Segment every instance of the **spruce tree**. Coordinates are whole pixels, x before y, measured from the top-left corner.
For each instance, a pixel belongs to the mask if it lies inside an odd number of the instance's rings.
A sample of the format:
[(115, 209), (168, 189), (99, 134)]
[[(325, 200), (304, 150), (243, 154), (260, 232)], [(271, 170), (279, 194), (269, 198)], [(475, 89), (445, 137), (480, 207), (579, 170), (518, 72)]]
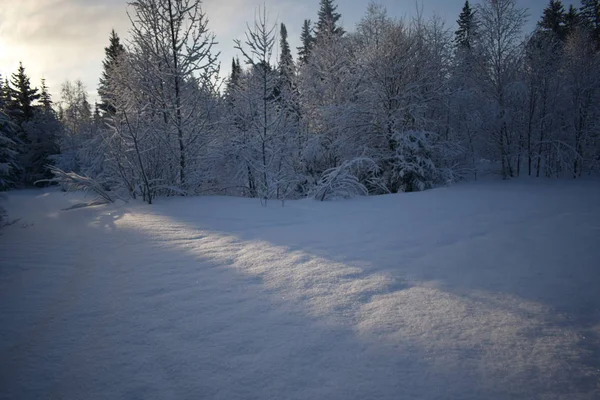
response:
[[(6, 113), (8, 93), (7, 94), (8, 87), (0, 77), (0, 190), (4, 190), (12, 186), (14, 179), (14, 173), (18, 170), (16, 144), (14, 140), (14, 125)], [(2, 209), (0, 207), (0, 218)]]
[(40, 103), (42, 107), (45, 112), (49, 112), (53, 111), (52, 109), (52, 105), (53, 103), (46, 84), (45, 79), (42, 79), (41, 84)]
[(103, 69), (99, 83), (98, 92), (101, 101), (99, 105), (100, 110), (110, 115), (114, 114), (116, 110), (113, 104), (114, 102), (111, 98), (110, 77), (113, 70), (117, 64), (120, 56), (126, 51), (120, 41), (120, 39), (114, 29), (111, 32), (109, 40), (109, 46), (105, 48), (105, 58), (103, 61)]
[(297, 48), (298, 52), (298, 58), (301, 63), (306, 63), (310, 54), (312, 48), (315, 40), (312, 34), (311, 21), (309, 20), (304, 20), (300, 38), (301, 40), (301, 46)]
[(32, 119), (34, 115), (34, 104), (40, 97), (40, 95), (37, 88), (31, 88), (30, 79), (25, 72), (25, 69), (20, 62), (18, 71), (11, 76), (11, 85), (9, 85), (9, 97), (10, 95), (8, 106), (9, 114), (15, 118), (15, 122), (19, 124), (19, 125)]
[(240, 63), (239, 58), (236, 57), (232, 58), (231, 72), (227, 84), (226, 93), (231, 102), (233, 93), (236, 87), (238, 87), (240, 78), (242, 74), (242, 69)]
[(564, 36), (569, 37), (581, 23), (581, 18), (577, 9), (571, 4), (568, 10), (564, 16)]
[(591, 34), (593, 38), (596, 43), (597, 49), (600, 49), (600, 0), (581, 0), (580, 15), (581, 19), (585, 26), (589, 29)]
[(318, 19), (316, 27), (316, 40), (333, 35), (341, 36), (346, 32), (340, 27), (336, 25), (341, 16), (337, 11), (337, 5), (334, 5), (334, 0), (320, 0), (320, 8), (318, 14)]
[(457, 22), (459, 27), (455, 34), (455, 42), (458, 47), (468, 49), (472, 47), (476, 29), (475, 12), (471, 7), (468, 0), (466, 0), (461, 13)]
[(281, 79), (282, 83), (286, 85), (291, 89), (293, 78), (292, 80), (293, 73), (294, 63), (289, 44), (287, 38), (288, 36), (286, 26), (281, 22), (280, 31), (280, 49), (279, 68), (279, 72)]
[(560, 38), (564, 40), (565, 34), (564, 24), (565, 20), (565, 11), (564, 6), (560, 0), (551, 0), (548, 5), (543, 11), (542, 19), (538, 23), (538, 27), (546, 31), (552, 32)]

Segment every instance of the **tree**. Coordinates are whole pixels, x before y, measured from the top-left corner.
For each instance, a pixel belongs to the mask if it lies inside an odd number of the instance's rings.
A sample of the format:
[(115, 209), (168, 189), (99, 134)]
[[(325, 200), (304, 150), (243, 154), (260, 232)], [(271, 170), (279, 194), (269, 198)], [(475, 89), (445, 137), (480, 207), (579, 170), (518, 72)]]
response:
[[(56, 153), (55, 137), (61, 129), (51, 106), (52, 102), (44, 80), (42, 83), (42, 94), (38, 93), (38, 89), (31, 87), (30, 80), (25, 72), (25, 68), (20, 64), (18, 71), (12, 75), (9, 99), (9, 103), (7, 109), (9, 117), (11, 118), (18, 133), (11, 141), (17, 145), (19, 169), (17, 179), (20, 184), (29, 185), (47, 176), (46, 165), (50, 163), (50, 157)], [(35, 104), (41, 98), (41, 105)]]
[(242, 75), (242, 69), (240, 63), (239, 58), (236, 57), (232, 59), (231, 71), (230, 76), (227, 82), (227, 89), (226, 91), (227, 95), (230, 95), (238, 85)]
[(271, 172), (276, 153), (273, 147), (274, 137), (278, 132), (278, 119), (276, 113), (274, 98), (277, 81), (276, 76), (273, 72), (270, 63), (275, 41), (275, 26), (269, 27), (265, 8), (259, 11), (253, 27), (248, 26), (244, 46), (240, 40), (235, 40), (235, 48), (241, 51), (246, 63), (251, 67), (247, 77), (244, 96), (250, 108), (246, 118), (251, 118), (252, 133), (257, 144), (256, 152), (259, 160), (253, 160), (251, 156), (248, 160), (259, 177), (258, 194), (265, 205), (273, 190), (271, 184), (273, 179)]
[[(8, 88), (4, 85), (0, 75), (0, 190), (4, 190), (10, 187), (14, 184), (15, 173), (20, 169), (18, 162), (17, 144), (14, 139), (15, 135), (15, 126), (6, 113), (7, 101), (7, 92)], [(0, 207), (0, 218), (3, 210)]]
[(10, 96), (8, 107), (10, 113), (15, 119), (18, 124), (31, 120), (34, 114), (34, 107), (35, 103), (40, 97), (37, 88), (31, 88), (30, 79), (26, 73), (22, 63), (20, 63), (17, 72), (12, 74), (11, 79), (11, 86), (9, 86)]
[(580, 17), (585, 25), (590, 31), (593, 38), (596, 44), (596, 51), (600, 50), (600, 0), (581, 0)]
[(289, 44), (287, 38), (288, 36), (286, 26), (281, 22), (280, 29), (280, 39), (279, 48), (280, 54), (278, 67), (279, 71), (282, 81), (286, 84), (291, 88), (292, 82), (292, 78), (294, 71), (294, 63)]
[[(60, 154), (54, 157), (54, 165), (61, 169), (78, 173), (85, 169), (90, 161), (84, 157), (83, 158), (81, 153), (85, 147), (87, 142), (92, 137), (92, 112), (86, 89), (80, 79), (73, 82), (69, 81), (64, 82), (61, 87), (61, 100), (59, 106), (60, 111), (58, 118), (62, 125), (62, 129), (57, 136), (57, 143), (60, 149)], [(101, 150), (97, 148), (96, 151)]]
[(150, 96), (150, 100), (155, 103), (155, 111), (162, 113), (166, 131), (174, 131), (177, 148), (178, 178), (176, 184), (180, 187), (194, 190), (199, 182), (186, 182), (186, 172), (192, 172), (189, 157), (197, 157), (197, 147), (203, 143), (197, 138), (207, 126), (207, 113), (212, 111), (211, 107), (207, 107), (212, 99), (218, 74), (217, 54), (213, 54), (212, 50), (216, 38), (208, 29), (208, 20), (202, 8), (200, 0), (139, 0), (131, 4), (136, 18), (130, 18), (132, 22), (131, 32), (133, 48), (130, 68), (135, 68), (135, 74), (145, 75), (144, 96)]
[(522, 57), (521, 30), (525, 22), (526, 10), (516, 8), (516, 0), (486, 0), (478, 6), (478, 13), (480, 20), (479, 42), (483, 73), (482, 88), (492, 102), (489, 108), (489, 133), (497, 147), (501, 163), (501, 172), (504, 179), (514, 176), (520, 153), (513, 147), (522, 145), (522, 141), (514, 138), (514, 130), (509, 123), (510, 104), (511, 86), (517, 79)]
[(113, 70), (119, 61), (120, 57), (124, 54), (125, 50), (124, 46), (121, 44), (120, 39), (114, 29), (111, 32), (109, 39), (109, 46), (105, 48), (105, 58), (103, 61), (103, 70), (100, 79), (98, 90), (98, 94), (101, 101), (99, 105), (100, 110), (110, 115), (114, 114), (116, 111), (111, 98), (110, 97), (111, 88), (110, 87), (110, 76)]
[(575, 7), (571, 4), (568, 10), (564, 16), (564, 36), (569, 37), (581, 24), (581, 18), (579, 13)]
[(564, 25), (565, 19), (565, 11), (564, 6), (560, 0), (550, 0), (548, 6), (543, 10), (543, 14), (541, 19), (538, 23), (538, 27), (544, 30), (552, 32), (558, 37), (564, 40), (565, 36), (565, 29)]
[(316, 26), (315, 40), (320, 40), (324, 37), (333, 35), (342, 36), (345, 32), (337, 23), (341, 16), (341, 14), (337, 13), (337, 5), (334, 5), (334, 0), (320, 0), (320, 8), (318, 12), (318, 20)]
[(475, 18), (475, 14), (474, 10), (470, 6), (469, 1), (467, 0), (464, 5), (461, 13), (457, 21), (459, 29), (455, 33), (455, 41), (456, 45), (462, 48), (470, 49), (473, 45), (474, 36), (476, 35), (477, 24)]
[(40, 103), (45, 113), (46, 112), (53, 112), (52, 106), (53, 102), (52, 102), (50, 94), (44, 78), (41, 82)]
[(301, 46), (297, 48), (298, 52), (298, 58), (301, 63), (306, 63), (310, 54), (312, 48), (314, 44), (314, 38), (312, 34), (311, 21), (306, 19), (305, 18), (302, 28), (300, 40), (301, 40)]

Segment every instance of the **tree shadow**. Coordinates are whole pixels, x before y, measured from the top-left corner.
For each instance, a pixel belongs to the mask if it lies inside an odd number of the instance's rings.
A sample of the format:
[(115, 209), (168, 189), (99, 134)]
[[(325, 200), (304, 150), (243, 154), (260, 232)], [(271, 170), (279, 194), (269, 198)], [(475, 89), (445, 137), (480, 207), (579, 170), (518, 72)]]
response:
[[(503, 343), (489, 354), (484, 350), (472, 351), (467, 343), (462, 343), (453, 362), (466, 367), (476, 365), (468, 360), (501, 355), (500, 349), (513, 347), (510, 357), (499, 360), (506, 364), (501, 369), (481, 371), (481, 375), (494, 387), (487, 398), (495, 398), (503, 380), (512, 379), (511, 398), (532, 398), (544, 393), (550, 396), (565, 396), (577, 394), (586, 398), (600, 395), (600, 298), (597, 294), (600, 278), (597, 262), (600, 257), (594, 226), (600, 224), (599, 196), (587, 186), (572, 186), (569, 192), (559, 195), (553, 185), (536, 185), (534, 190), (522, 191), (521, 184), (504, 190), (500, 182), (484, 200), (476, 187), (467, 188), (474, 201), (465, 203), (465, 194), (452, 191), (444, 194), (447, 204), (439, 204), (440, 197), (431, 194), (390, 196), (326, 204), (306, 201), (288, 202), (285, 207), (260, 208), (253, 200), (218, 198), (169, 200), (156, 206), (155, 212), (199, 229), (223, 235), (235, 235), (241, 242), (264, 243), (310, 259), (317, 258), (359, 269), (342, 276), (341, 285), (348, 280), (368, 280), (376, 276), (388, 277), (385, 289), (363, 290), (355, 302), (365, 305), (376, 301), (387, 301), (395, 307), (404, 307), (406, 303), (394, 302), (398, 292), (415, 287), (424, 287), (450, 294), (446, 300), (465, 308), (480, 306), (497, 319), (478, 330), (475, 323), (485, 321), (485, 316), (471, 317), (468, 310), (455, 315), (460, 318), (472, 318), (472, 331), (465, 334), (473, 344)], [(409, 342), (418, 333), (394, 325), (397, 334), (403, 333)], [(501, 334), (505, 328), (510, 330), (506, 337), (495, 341), (483, 337)], [(454, 326), (450, 331), (459, 332), (461, 322), (440, 319)], [(517, 351), (517, 346), (534, 346), (536, 350)], [(428, 210), (428, 215), (415, 215), (415, 210)], [(456, 344), (435, 337), (450, 348)], [(483, 362), (484, 368), (495, 367), (490, 360)], [(434, 347), (434, 354), (443, 354), (441, 348)], [(355, 315), (362, 315), (361, 306), (357, 306)], [(422, 345), (422, 339), (415, 339), (415, 347)], [(424, 314), (422, 321), (432, 322)], [(399, 335), (390, 342), (399, 343)], [(385, 337), (388, 332), (372, 336)], [(334, 217), (347, 214), (347, 219)], [(392, 314), (390, 318), (407, 316)]]
[[(518, 269), (461, 268), (460, 261), (486, 258), (466, 250), (498, 238), (483, 226), (497, 221), (490, 217), (480, 224), (456, 231), (461, 214), (433, 232), (409, 208), (398, 216), (413, 232), (408, 236), (381, 212), (390, 212), (387, 202), (400, 196), (369, 200), (372, 210), (364, 212), (359, 221), (336, 218), (337, 225), (326, 224), (332, 214), (349, 215), (345, 205), (290, 201), (285, 208), (262, 208), (252, 200), (220, 198), (162, 199), (151, 207), (123, 205), (68, 211), (64, 241), (79, 245), (56, 264), (72, 266), (65, 282), (49, 274), (47, 280), (56, 286), (53, 297), (23, 301), (29, 292), (27, 285), (10, 301), (24, 306), (8, 310), (20, 313), (26, 329), (18, 335), (2, 334), (12, 346), (0, 353), (1, 384), (9, 397), (34, 398), (42, 394), (68, 398), (116, 396), (170, 398), (354, 398), (493, 399), (516, 398), (592, 398), (600, 392), (588, 367), (584, 378), (576, 379), (586, 361), (577, 354), (559, 355), (559, 351), (575, 351), (572, 333), (583, 329), (583, 321), (568, 321), (548, 312), (565, 301), (543, 302), (542, 290), (527, 298), (529, 285), (514, 287), (506, 275)], [(519, 227), (524, 215), (508, 218), (503, 214), (495, 217)], [(32, 231), (28, 243), (43, 242), (44, 232)], [(432, 211), (434, 220), (445, 217), (448, 207)], [(41, 307), (44, 318), (36, 319), (33, 310)], [(569, 340), (556, 341), (554, 336), (567, 335)], [(484, 206), (476, 212), (484, 216), (489, 211)], [(0, 321), (5, 330), (11, 321)], [(490, 266), (498, 265), (498, 254)]]

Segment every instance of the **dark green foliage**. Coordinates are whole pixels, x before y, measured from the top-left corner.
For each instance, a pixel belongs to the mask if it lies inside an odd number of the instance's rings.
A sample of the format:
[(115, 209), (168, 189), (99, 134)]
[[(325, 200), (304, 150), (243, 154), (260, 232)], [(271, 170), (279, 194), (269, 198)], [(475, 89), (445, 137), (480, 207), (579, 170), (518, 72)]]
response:
[(235, 57), (237, 58), (232, 58), (231, 74), (227, 82), (226, 94), (230, 97), (235, 89), (239, 84), (239, 81), (242, 75), (242, 69), (240, 63), (239, 58)]
[(560, 0), (551, 0), (548, 5), (543, 11), (542, 19), (538, 23), (538, 27), (544, 30), (552, 32), (560, 38), (563, 39), (565, 38), (565, 29), (564, 25), (565, 19), (565, 11), (564, 6)]
[(116, 110), (113, 103), (110, 85), (110, 78), (112, 71), (116, 66), (121, 55), (124, 54), (125, 50), (123, 46), (120, 42), (120, 38), (114, 30), (112, 29), (109, 40), (110, 41), (109, 46), (105, 48), (105, 58), (103, 61), (103, 69), (98, 89), (98, 93), (101, 101), (99, 105), (100, 110), (110, 115), (114, 114)]
[(312, 48), (314, 44), (314, 38), (312, 33), (311, 22), (310, 20), (304, 20), (300, 38), (302, 45), (297, 48), (299, 61), (302, 63), (306, 63), (310, 54)]
[(573, 33), (577, 27), (581, 26), (581, 17), (578, 12), (576, 8), (572, 5), (570, 5), (568, 10), (564, 16), (564, 33), (566, 37), (567, 37)]
[(341, 16), (341, 14), (337, 13), (337, 5), (334, 5), (334, 0), (320, 0), (320, 8), (318, 14), (318, 20), (316, 26), (316, 32), (315, 36), (317, 41), (324, 37), (335, 36), (333, 35), (342, 36), (345, 32), (342, 28), (337, 25), (337, 23)]
[(473, 46), (474, 38), (476, 34), (476, 29), (477, 27), (475, 18), (475, 14), (474, 10), (470, 6), (469, 1), (467, 0), (464, 5), (461, 13), (457, 22), (459, 27), (455, 34), (455, 43), (458, 47), (463, 48), (469, 49)]
[(15, 122), (19, 125), (32, 119), (34, 115), (34, 103), (40, 98), (40, 94), (38, 94), (38, 88), (31, 88), (30, 80), (26, 73), (22, 63), (20, 63), (18, 71), (12, 74), (10, 84), (8, 88), (9, 96), (7, 108), (10, 116), (15, 119)]
[(53, 111), (52, 106), (53, 103), (44, 79), (42, 79), (41, 84), (40, 102), (42, 107), (45, 112), (51, 112)]
[(581, 21), (584, 25), (590, 32), (592, 36), (596, 43), (597, 49), (600, 49), (600, 0), (581, 0), (580, 15)]
[(290, 89), (292, 86), (293, 78), (294, 63), (289, 44), (287, 38), (287, 30), (284, 24), (282, 22), (280, 29), (280, 48), (279, 69), (280, 79), (282, 84), (288, 86)]

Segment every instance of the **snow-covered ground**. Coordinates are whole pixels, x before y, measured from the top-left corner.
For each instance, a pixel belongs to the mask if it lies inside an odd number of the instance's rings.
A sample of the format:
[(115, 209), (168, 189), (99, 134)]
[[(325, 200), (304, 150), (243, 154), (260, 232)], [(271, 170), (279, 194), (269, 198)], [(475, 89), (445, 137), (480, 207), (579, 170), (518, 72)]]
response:
[(577, 399), (600, 399), (600, 184), (596, 182), (513, 181), (464, 184), (425, 192), (321, 203), (305, 200), (261, 207), (258, 200), (220, 197), (159, 199), (155, 206), (134, 203), (66, 209), (80, 203), (84, 196), (49, 190), (11, 192), (6, 203), (11, 218), (19, 221), (0, 230), (0, 399)]

